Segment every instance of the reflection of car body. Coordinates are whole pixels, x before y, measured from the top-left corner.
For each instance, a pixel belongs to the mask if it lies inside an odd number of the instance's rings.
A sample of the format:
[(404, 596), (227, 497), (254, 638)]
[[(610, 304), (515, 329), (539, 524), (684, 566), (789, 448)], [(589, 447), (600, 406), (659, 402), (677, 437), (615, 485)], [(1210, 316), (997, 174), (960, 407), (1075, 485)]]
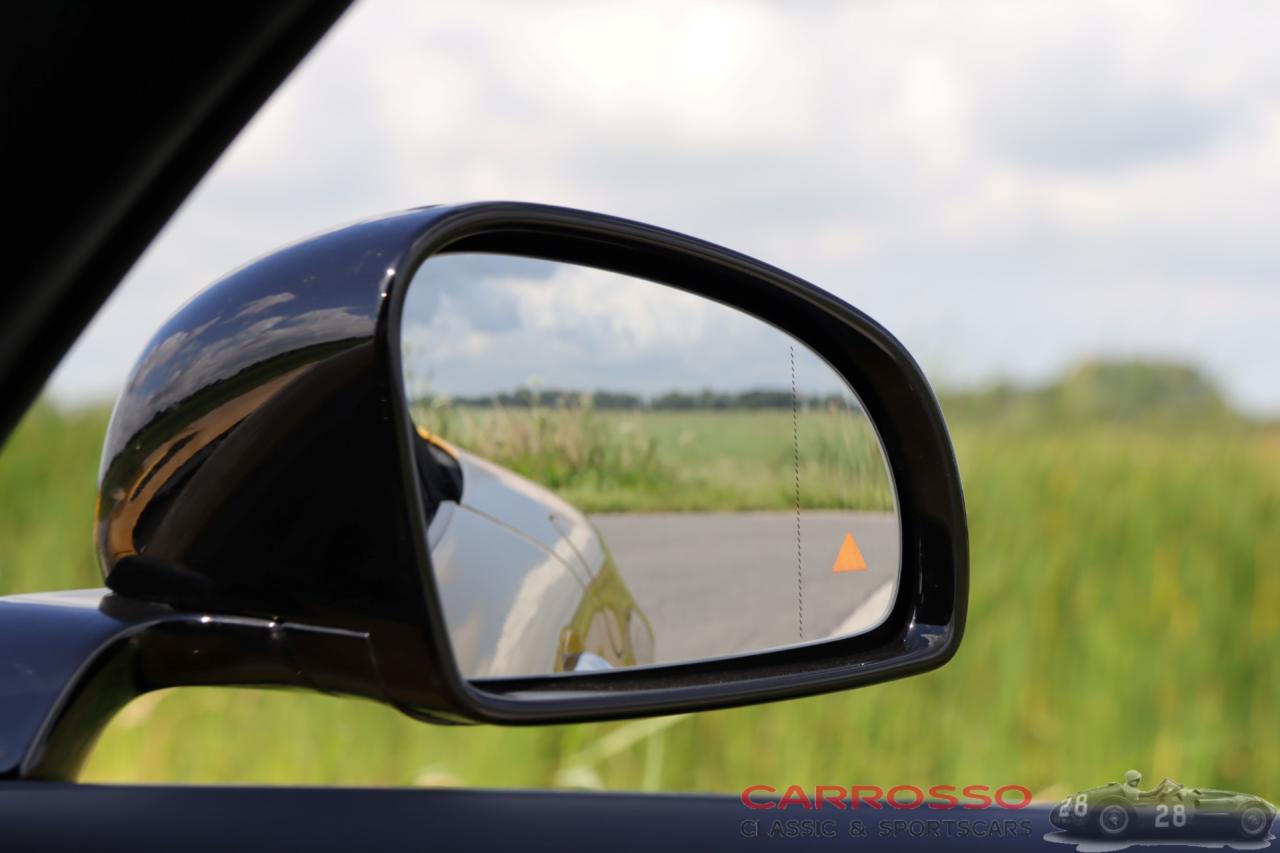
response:
[(1276, 814), (1276, 808), (1256, 795), (1214, 789), (1190, 788), (1166, 778), (1147, 792), (1117, 781), (1086, 790), (1064, 800), (1051, 810), (1050, 819), (1054, 826), (1078, 835), (1093, 835), (1105, 837), (1141, 836), (1148, 837), (1240, 837), (1258, 840), (1266, 835)]
[(470, 677), (520, 676), (651, 663), (654, 655), (651, 625), (634, 601), (597, 530), (583, 514), (546, 489), (498, 465), (458, 449), (423, 431), (423, 479), (433, 515), (427, 532), (434, 570), (443, 603), (449, 635), (461, 672)]

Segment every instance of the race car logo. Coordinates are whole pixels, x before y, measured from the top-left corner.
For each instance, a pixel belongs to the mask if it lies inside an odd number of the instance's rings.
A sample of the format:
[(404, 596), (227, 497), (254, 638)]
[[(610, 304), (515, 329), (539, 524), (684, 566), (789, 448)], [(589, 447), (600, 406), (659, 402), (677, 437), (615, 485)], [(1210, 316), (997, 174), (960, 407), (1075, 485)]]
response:
[(1103, 853), (1138, 845), (1227, 846), (1238, 849), (1261, 849), (1269, 846), (1272, 840), (1271, 829), (1277, 810), (1273, 805), (1256, 795), (1216, 789), (1187, 787), (1167, 778), (1148, 790), (1141, 788), (1142, 774), (1132, 770), (1125, 774), (1125, 779), (1085, 790), (1063, 800), (1050, 811), (1050, 821), (1059, 831), (1046, 834), (1044, 840), (1075, 845), (1081, 853)]

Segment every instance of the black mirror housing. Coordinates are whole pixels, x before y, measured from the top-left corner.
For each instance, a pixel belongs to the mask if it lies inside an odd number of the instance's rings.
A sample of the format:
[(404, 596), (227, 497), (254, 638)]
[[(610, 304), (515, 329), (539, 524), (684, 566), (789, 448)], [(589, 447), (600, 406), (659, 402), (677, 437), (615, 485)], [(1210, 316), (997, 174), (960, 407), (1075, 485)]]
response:
[[(245, 655), (284, 654), (301, 684), (386, 701), (415, 716), (441, 721), (551, 723), (679, 712), (788, 698), (872, 683), (934, 669), (953, 656), (964, 632), (969, 546), (959, 474), (941, 410), (919, 367), (896, 339), (868, 317), (829, 293), (751, 258), (692, 238), (627, 220), (547, 206), (500, 202), (423, 208), (365, 221), (284, 248), (227, 276), (187, 304), (153, 337), (116, 406), (102, 457), (96, 541), (111, 598), (144, 601), (171, 614), (203, 614), (211, 631), (223, 620), (329, 633), (338, 640), (304, 656), (254, 640)], [(725, 660), (565, 676), (470, 682), (461, 676), (450, 653), (426, 543), (426, 513), (400, 364), (400, 314), (409, 280), (427, 257), (463, 251), (519, 255), (581, 264), (657, 281), (710, 298), (765, 320), (809, 346), (845, 379), (877, 425), (890, 464), (901, 521), (901, 591), (887, 620), (868, 634)], [(278, 683), (279, 675), (245, 676), (239, 683)], [(183, 681), (177, 664), (165, 670), (169, 684)]]

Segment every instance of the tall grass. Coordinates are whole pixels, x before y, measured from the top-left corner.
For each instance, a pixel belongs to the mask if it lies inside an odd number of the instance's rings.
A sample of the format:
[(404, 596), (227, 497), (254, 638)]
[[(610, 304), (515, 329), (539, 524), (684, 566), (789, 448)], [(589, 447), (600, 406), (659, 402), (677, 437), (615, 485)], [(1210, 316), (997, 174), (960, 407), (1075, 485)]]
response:
[(92, 528), (99, 455), (109, 413), (106, 409), (91, 409), (65, 414), (44, 403), (33, 408), (0, 453), (0, 595), (15, 591), (96, 586), (102, 583), (93, 549)]
[[(1245, 425), (1023, 427), (966, 421), (953, 425), (972, 519), (972, 586), (968, 632), (956, 660), (935, 673), (871, 688), (790, 702), (656, 720), (537, 728), (437, 728), (413, 722), (372, 703), (285, 692), (196, 689), (147, 696), (124, 709), (95, 751), (85, 774), (91, 780), (608, 787), (618, 789), (734, 791), (748, 784), (1019, 783), (1046, 797), (1118, 777), (1129, 766), (1194, 784), (1224, 786), (1280, 800), (1280, 753), (1269, 740), (1280, 706), (1280, 431)], [(88, 535), (102, 413), (63, 416), (40, 408), (29, 417), (0, 456), (0, 582), (5, 593), (94, 583)], [(693, 421), (654, 421), (645, 427), (661, 445), (690, 430), (686, 460), (707, 442), (750, 444), (745, 429), (691, 415)]]

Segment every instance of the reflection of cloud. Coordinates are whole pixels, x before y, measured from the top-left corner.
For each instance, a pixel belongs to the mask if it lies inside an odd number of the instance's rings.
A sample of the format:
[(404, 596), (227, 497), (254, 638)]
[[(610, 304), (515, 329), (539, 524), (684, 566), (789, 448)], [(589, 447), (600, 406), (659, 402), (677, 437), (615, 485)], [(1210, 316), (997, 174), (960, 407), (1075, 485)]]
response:
[[(568, 267), (528, 258), (501, 255), (468, 253), (437, 256), (429, 261), (415, 276), (414, 294), (404, 307), (406, 322), (412, 325), (435, 317), (439, 310), (465, 315), (468, 327), (485, 332), (505, 332), (521, 326), (518, 297), (562, 274)], [(513, 287), (475, 286), (479, 280), (488, 283), (509, 282)], [(448, 304), (441, 309), (441, 299)]]
[(233, 376), (247, 367), (304, 343), (342, 339), (369, 333), (370, 320), (346, 307), (319, 308), (297, 314), (257, 315), (271, 307), (292, 301), (292, 294), (279, 294), (289, 298), (266, 297), (247, 304), (260, 306), (254, 311), (240, 311), (228, 321), (218, 316), (191, 330), (178, 330), (149, 345), (125, 388), (130, 405), (118, 407), (112, 430), (114, 439), (122, 440), (131, 436), (155, 414), (185, 399), (208, 384)]
[(236, 314), (237, 318), (242, 317), (260, 312), (276, 305), (288, 302), (296, 298), (294, 294), (289, 292), (283, 292), (264, 297), (249, 302)]
[[(460, 262), (462, 255), (431, 258), (410, 286), (402, 335), (406, 372), (416, 392), (422, 383), (436, 392), (462, 396), (503, 391), (536, 383), (549, 388), (626, 391), (648, 395), (674, 389), (788, 388), (792, 339), (772, 327), (726, 306), (659, 284), (584, 267), (520, 259), (520, 269), (490, 269), (487, 274), (476, 274), (477, 266)], [(797, 376), (803, 393), (826, 393), (844, 390), (838, 377), (800, 346)]]

